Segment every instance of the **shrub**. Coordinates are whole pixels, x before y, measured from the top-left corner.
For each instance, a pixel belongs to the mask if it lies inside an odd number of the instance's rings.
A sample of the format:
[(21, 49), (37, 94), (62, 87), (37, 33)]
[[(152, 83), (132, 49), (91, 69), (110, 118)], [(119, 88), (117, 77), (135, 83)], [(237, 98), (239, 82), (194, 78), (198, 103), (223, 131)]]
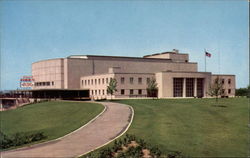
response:
[(177, 151), (173, 151), (175, 152), (171, 152), (167, 154), (167, 157), (170, 158), (182, 158), (183, 156), (182, 157), (181, 152)]
[(13, 143), (11, 139), (6, 135), (2, 132), (0, 130), (0, 143), (1, 141), (0, 145), (0, 149), (4, 149), (9, 148), (12, 143)]
[(102, 149), (99, 154), (99, 157), (102, 158), (112, 158), (113, 156), (112, 157), (112, 152), (110, 148), (106, 148), (108, 149)]
[(1, 149), (6, 149), (12, 147), (20, 146), (26, 144), (41, 140), (47, 138), (47, 136), (46, 136), (41, 132), (31, 134), (25, 133), (16, 133), (9, 138), (10, 137), (8, 137), (0, 131), (0, 137), (1, 137), (0, 141), (2, 142), (1, 145)]
[(154, 147), (150, 149), (150, 152), (152, 156), (156, 157), (160, 157), (161, 155), (161, 151), (158, 147)]

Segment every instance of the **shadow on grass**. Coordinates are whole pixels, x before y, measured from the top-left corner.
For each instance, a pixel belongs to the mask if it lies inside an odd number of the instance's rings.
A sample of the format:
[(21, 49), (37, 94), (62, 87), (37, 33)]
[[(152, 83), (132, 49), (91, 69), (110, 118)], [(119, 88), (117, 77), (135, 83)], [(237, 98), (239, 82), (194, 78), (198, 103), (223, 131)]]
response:
[(215, 107), (219, 107), (226, 108), (227, 106), (226, 105), (218, 104), (214, 104), (211, 106)]

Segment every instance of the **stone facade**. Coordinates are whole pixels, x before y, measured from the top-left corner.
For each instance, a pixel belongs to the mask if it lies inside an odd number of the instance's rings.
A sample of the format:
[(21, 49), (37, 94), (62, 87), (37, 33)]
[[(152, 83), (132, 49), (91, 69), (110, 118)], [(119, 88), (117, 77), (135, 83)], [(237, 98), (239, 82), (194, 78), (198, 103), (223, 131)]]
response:
[[(147, 81), (151, 78), (155, 78), (158, 85), (158, 97), (161, 98), (184, 97), (208, 97), (207, 92), (211, 83), (216, 76), (208, 72), (198, 72), (197, 62), (189, 62), (189, 55), (180, 53), (176, 49), (171, 52), (167, 52), (149, 55), (145, 56), (141, 58), (137, 57), (98, 56), (90, 55), (73, 55), (66, 58), (54, 59), (39, 61), (32, 64), (32, 74), (35, 81), (35, 85), (32, 89), (66, 89), (89, 90), (90, 97), (94, 99), (102, 99), (110, 97), (107, 93), (107, 86), (111, 78), (115, 78), (117, 82), (117, 90), (113, 97), (116, 98), (126, 98), (147, 97)], [(224, 88), (225, 95), (230, 97), (235, 95), (235, 75), (219, 75), (221, 79), (225, 80)]]

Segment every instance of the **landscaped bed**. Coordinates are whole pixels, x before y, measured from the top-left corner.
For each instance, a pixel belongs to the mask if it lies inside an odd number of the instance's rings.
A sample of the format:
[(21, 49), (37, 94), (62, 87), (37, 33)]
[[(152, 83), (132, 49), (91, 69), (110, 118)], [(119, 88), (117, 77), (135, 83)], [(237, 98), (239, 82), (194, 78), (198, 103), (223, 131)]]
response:
[(1, 124), (1, 132), (9, 138), (14, 137), (18, 133), (22, 133), (17, 137), (28, 137), (37, 133), (41, 133), (45, 136), (42, 140), (37, 142), (52, 140), (56, 138), (61, 137), (77, 129), (92, 119), (101, 112), (104, 108), (102, 105), (93, 103), (83, 102), (56, 101), (46, 102), (28, 105), (17, 109), (8, 111), (0, 112)]
[[(174, 152), (179, 153), (183, 156), (200, 157), (246, 157), (249, 153), (249, 143), (248, 134), (249, 130), (248, 123), (248, 105), (249, 103), (247, 98), (227, 98), (219, 100), (217, 104), (214, 99), (166, 99), (144, 100), (121, 100), (117, 102), (130, 105), (134, 108), (135, 114), (133, 122), (127, 133), (132, 134), (148, 143), (151, 147), (155, 147), (159, 148), (161, 152), (161, 156), (167, 155)], [(104, 149), (109, 147), (111, 150), (114, 145), (114, 142), (96, 151), (91, 153), (91, 156), (97, 157)]]

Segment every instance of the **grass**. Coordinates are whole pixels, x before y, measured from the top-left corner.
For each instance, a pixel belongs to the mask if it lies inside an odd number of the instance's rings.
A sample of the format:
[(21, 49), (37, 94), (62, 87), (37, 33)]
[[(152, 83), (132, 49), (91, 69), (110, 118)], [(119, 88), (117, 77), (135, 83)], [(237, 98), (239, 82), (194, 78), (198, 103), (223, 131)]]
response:
[(43, 132), (48, 137), (45, 141), (57, 138), (65, 135), (77, 129), (89, 121), (101, 112), (104, 108), (102, 105), (93, 103), (84, 102), (76, 102), (56, 101), (51, 102), (46, 102), (28, 105), (18, 109), (0, 112), (1, 124), (1, 130), (4, 134), (9, 135), (19, 132)]
[[(146, 142), (159, 147), (164, 154), (166, 154), (170, 151), (180, 151), (184, 156), (191, 157), (247, 157), (249, 154), (249, 128), (248, 124), (249, 114), (249, 100), (246, 98), (230, 98), (226, 99), (220, 99), (217, 105), (214, 99), (167, 99), (145, 100), (121, 100), (116, 102), (118, 102), (130, 105), (134, 108), (135, 112), (134, 120), (127, 133), (135, 135), (136, 137), (144, 139)], [(92, 155), (97, 155), (99, 150), (92, 152)], [(114, 143), (112, 143), (102, 148), (109, 147)]]

